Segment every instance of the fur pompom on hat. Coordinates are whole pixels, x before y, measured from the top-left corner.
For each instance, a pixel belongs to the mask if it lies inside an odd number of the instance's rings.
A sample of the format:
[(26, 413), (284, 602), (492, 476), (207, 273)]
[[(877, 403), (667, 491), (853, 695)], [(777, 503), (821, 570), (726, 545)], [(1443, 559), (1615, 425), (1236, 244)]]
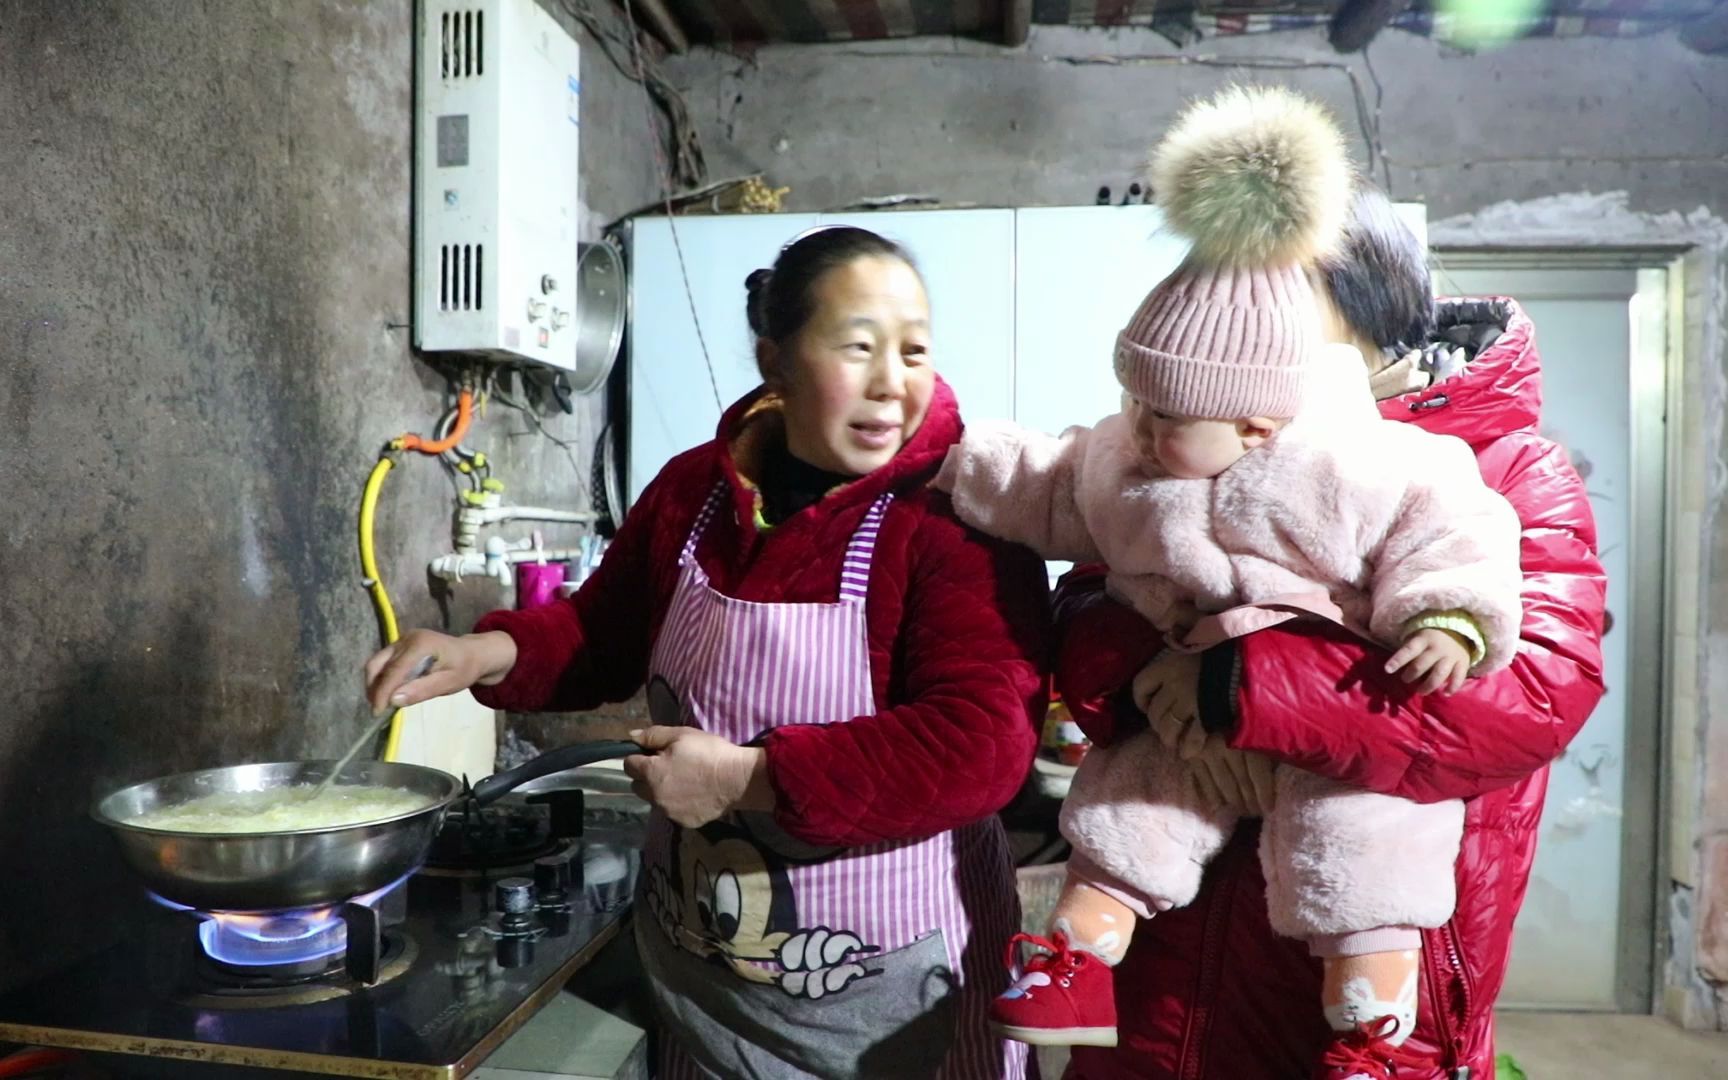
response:
[(1155, 150), (1150, 167), (1154, 196), (1170, 227), (1193, 243), (1187, 261), (1148, 295), (1117, 342), (1114, 368), (1125, 389), (1154, 409), (1176, 415), (1222, 419), (1294, 416), (1302, 401), (1309, 362), (1321, 340), (1318, 308), (1307, 274), (1308, 266), (1337, 245), (1351, 197), (1351, 174), (1342, 134), (1320, 105), (1280, 88), (1235, 87), (1189, 107)]

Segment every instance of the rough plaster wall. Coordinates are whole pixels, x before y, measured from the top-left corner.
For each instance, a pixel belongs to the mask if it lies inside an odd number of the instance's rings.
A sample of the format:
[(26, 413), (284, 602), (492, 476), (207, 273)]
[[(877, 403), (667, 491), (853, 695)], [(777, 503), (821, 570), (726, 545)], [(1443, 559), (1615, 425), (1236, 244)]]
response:
[[(704, 133), (715, 176), (763, 169), (775, 185), (790, 185), (789, 209), (826, 209), (865, 197), (909, 192), (992, 205), (1089, 204), (1102, 183), (1121, 193), (1185, 98), (1246, 78), (1279, 81), (1324, 99), (1337, 111), (1362, 154), (1348, 67), (1373, 105), (1375, 91), (1362, 58), (1339, 58), (1318, 31), (1222, 39), (1179, 52), (1148, 30), (1111, 32), (1036, 27), (1027, 49), (1007, 51), (980, 43), (947, 41), (763, 49), (748, 60), (702, 49), (668, 63)], [(1704, 57), (1669, 38), (1535, 40), (1473, 58), (1405, 33), (1388, 32), (1369, 53), (1384, 88), (1381, 125), (1397, 197), (1428, 201), (1436, 218), (1510, 199), (1527, 199), (1568, 191), (1629, 190), (1635, 210), (1664, 210), (1728, 204), (1728, 57)], [(1285, 59), (1329, 67), (1278, 72), (1233, 65)]]
[[(444, 383), (408, 349), (412, 0), (248, 3), (11, 1), (0, 21), (0, 185), (9, 198), (0, 222), (0, 472), (8, 498), (0, 538), (0, 623), (9, 635), (0, 728), (0, 854), (14, 871), (0, 878), (0, 985), (12, 985), (66, 959), (68, 939), (97, 946), (125, 878), (106, 840), (84, 815), (93, 793), (179, 769), (330, 753), (356, 724), (360, 664), (378, 633), (360, 582), (352, 528), (361, 485), (381, 443), (397, 432), (427, 429), (443, 406)], [(432, 460), (414, 458), (390, 475), (380, 508), (379, 555), (404, 626), (439, 623), (422, 568), (449, 544), (450, 485)], [(652, 194), (649, 149), (632, 134), (641, 106), (594, 50), (586, 50), (584, 197), (599, 220), (641, 204)], [(521, 416), (494, 408), (469, 441), (492, 452), (515, 500), (586, 506), (586, 487), (560, 449), (534, 434)], [(548, 422), (575, 446), (583, 479), (602, 405), (591, 398), (578, 416)], [(501, 597), (487, 585), (463, 587), (447, 613), (459, 629)], [(79, 935), (43, 935), (47, 926), (81, 928)]]
[[(1721, 510), (1728, 476), (1723, 439), (1725, 300), (1728, 270), (1721, 220), (1728, 213), (1728, 58), (1698, 55), (1672, 39), (1529, 41), (1474, 58), (1395, 31), (1381, 36), (1369, 56), (1385, 92), (1378, 111), (1394, 196), (1428, 202), (1435, 244), (1697, 244), (1688, 271), (1699, 373), (1700, 441), (1710, 454), (1704, 503), (1694, 518), (1706, 587), (1699, 610), (1697, 797), (1689, 809), (1698, 831), (1675, 875), (1698, 884), (1670, 904), (1674, 953), (1668, 983), (1689, 1005), (1670, 1009), (1695, 1025), (1718, 1025), (1728, 1018), (1728, 1003), (1709, 983), (1728, 984), (1728, 714), (1728, 523)], [(1037, 28), (1027, 49), (1007, 51), (967, 41), (765, 49), (747, 59), (699, 50), (671, 66), (706, 137), (716, 176), (763, 170), (772, 184), (791, 186), (788, 209), (827, 209), (870, 196), (912, 193), (983, 205), (1087, 204), (1104, 184), (1120, 198), (1152, 143), (1186, 100), (1234, 80), (1266, 78), (1327, 100), (1345, 123), (1359, 161), (1366, 155), (1349, 73), (1354, 74), (1372, 108), (1376, 93), (1367, 60), (1335, 55), (1318, 31), (1220, 40), (1179, 52), (1150, 32)], [(1274, 72), (1245, 66), (1277, 58), (1327, 66)]]

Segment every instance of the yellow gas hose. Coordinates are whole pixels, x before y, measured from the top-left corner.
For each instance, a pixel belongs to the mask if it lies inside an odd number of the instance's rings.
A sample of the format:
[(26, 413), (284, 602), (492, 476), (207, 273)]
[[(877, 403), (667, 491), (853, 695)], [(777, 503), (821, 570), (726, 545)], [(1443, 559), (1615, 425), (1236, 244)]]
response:
[[(400, 636), (396, 617), (386, 589), (377, 568), (373, 537), (376, 508), (385, 477), (395, 464), (393, 459), (387, 452), (378, 459), (366, 481), (359, 513), (358, 534), (363, 579), (376, 610), (381, 632), (386, 645), (395, 643)], [(382, 760), (394, 761), (398, 752), (401, 736), (401, 710), (395, 710), (390, 721)]]

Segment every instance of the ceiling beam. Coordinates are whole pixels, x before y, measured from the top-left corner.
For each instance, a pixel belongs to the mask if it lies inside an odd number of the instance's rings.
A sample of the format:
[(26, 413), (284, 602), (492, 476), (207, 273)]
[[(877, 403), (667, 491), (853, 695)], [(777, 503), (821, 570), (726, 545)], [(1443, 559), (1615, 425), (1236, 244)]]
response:
[(1331, 19), (1328, 35), (1330, 42), (1339, 53), (1355, 53), (1366, 47), (1380, 31), (1410, 7), (1412, 0), (1345, 0)]
[(1679, 37), (1682, 42), (1701, 53), (1718, 54), (1728, 52), (1728, 7), (1719, 6), (1714, 12), (1700, 17), (1682, 26)]
[(1002, 44), (1009, 47), (1019, 47), (1027, 43), (1029, 37), (1032, 7), (1032, 0), (1002, 0)]

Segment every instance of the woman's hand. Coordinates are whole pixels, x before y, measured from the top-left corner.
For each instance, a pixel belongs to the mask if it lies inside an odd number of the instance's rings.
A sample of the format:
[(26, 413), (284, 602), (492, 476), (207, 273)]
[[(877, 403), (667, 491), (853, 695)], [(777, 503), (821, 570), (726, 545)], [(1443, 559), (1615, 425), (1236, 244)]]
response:
[(658, 726), (631, 732), (630, 737), (651, 753), (628, 756), (623, 763), (624, 772), (631, 777), (635, 794), (664, 811), (670, 820), (684, 828), (698, 828), (735, 809), (772, 810), (774, 799), (768, 780), (766, 751), (758, 747), (741, 747), (717, 735), (686, 727)]
[[(1212, 806), (1227, 806), (1243, 817), (1265, 817), (1272, 810), (1275, 801), (1274, 760), (1259, 753), (1232, 749), (1223, 737), (1202, 732), (1200, 738), (1184, 741), (1182, 753), (1188, 772), (1188, 781), (1202, 800)], [(1191, 731), (1201, 731), (1199, 723), (1191, 725)]]
[(1200, 655), (1166, 649), (1142, 669), (1132, 682), (1132, 695), (1137, 707), (1145, 713), (1152, 729), (1166, 748), (1175, 750), (1190, 731), (1200, 731), (1197, 721)]
[[(364, 667), (368, 698), (375, 714), (456, 692), (475, 685), (493, 685), (504, 678), (517, 660), (515, 642), (507, 633), (496, 632), (458, 637), (417, 628), (369, 658)], [(427, 673), (410, 681), (408, 677), (416, 665), (429, 655), (435, 659)]]
[(1228, 806), (1244, 817), (1262, 817), (1273, 808), (1273, 760), (1263, 755), (1230, 749), (1224, 737), (1207, 733), (1198, 721), (1198, 685), (1201, 665), (1200, 654), (1166, 649), (1134, 678), (1132, 692), (1136, 705), (1146, 713), (1151, 728), (1165, 747), (1178, 754), (1188, 766), (1188, 781), (1203, 801), (1214, 806)]

